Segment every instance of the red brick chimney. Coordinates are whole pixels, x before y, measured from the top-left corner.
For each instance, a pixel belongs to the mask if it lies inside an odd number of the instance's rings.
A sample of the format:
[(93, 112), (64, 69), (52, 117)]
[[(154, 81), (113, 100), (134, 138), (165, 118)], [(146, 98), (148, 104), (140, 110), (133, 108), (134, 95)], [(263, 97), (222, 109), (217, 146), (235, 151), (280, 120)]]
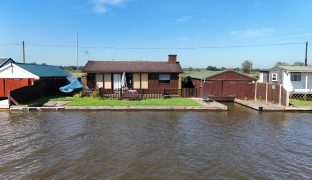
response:
[(177, 60), (177, 55), (168, 55), (168, 63), (171, 64), (176, 64)]

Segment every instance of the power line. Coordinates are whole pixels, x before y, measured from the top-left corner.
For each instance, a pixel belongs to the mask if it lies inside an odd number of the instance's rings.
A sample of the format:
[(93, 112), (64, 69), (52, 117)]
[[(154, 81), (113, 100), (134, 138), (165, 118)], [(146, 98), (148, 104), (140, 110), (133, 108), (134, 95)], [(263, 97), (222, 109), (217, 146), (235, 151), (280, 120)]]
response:
[[(282, 46), (295, 45), (305, 44), (307, 42), (289, 42), (287, 43), (273, 43), (259, 44), (239, 45), (228, 45), (212, 46), (208, 46), (188, 47), (124, 47), (104, 46), (79, 46), (79, 48), (92, 49), (106, 49), (127, 50), (187, 50), (208, 49), (218, 49), (237, 48), (258, 47), (278, 46)], [(75, 48), (78, 46), (72, 45), (52, 44), (29, 43), (28, 43), (24, 44), (28, 46), (47, 47), (51, 47), (70, 48)], [(0, 44), (0, 46), (7, 46), (22, 45), (19, 43), (8, 43), (4, 44)]]
[[(180, 50), (187, 50), (206, 49), (216, 49), (235, 48), (254, 47), (276, 46), (298, 45), (306, 42), (290, 42), (288, 43), (274, 43), (260, 44), (240, 45), (233, 45), (215, 46), (211, 46), (191, 47), (124, 47), (104, 46), (80, 46), (81, 48), (92, 49), (106, 49), (133, 50), (175, 50), (173, 49)], [(54, 45), (41, 44), (29, 44), (27, 45), (36, 46), (45, 46), (64, 47), (76, 47), (74, 46), (59, 45), (53, 44)]]
[(5, 44), (0, 44), (0, 46), (18, 46), (22, 44), (20, 43), (3, 43)]

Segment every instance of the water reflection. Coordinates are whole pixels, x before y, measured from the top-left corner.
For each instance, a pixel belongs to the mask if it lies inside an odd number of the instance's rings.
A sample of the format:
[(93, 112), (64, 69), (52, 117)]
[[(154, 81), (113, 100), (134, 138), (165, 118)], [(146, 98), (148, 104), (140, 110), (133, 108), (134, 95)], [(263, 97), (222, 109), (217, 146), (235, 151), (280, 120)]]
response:
[(301, 179), (310, 178), (312, 173), (312, 131), (312, 115), (308, 113), (260, 113), (238, 105), (228, 104), (231, 110), (227, 112), (89, 112), (34, 112), (22, 114), (11, 114), (0, 112), (0, 178), (24, 178), (28, 179), (53, 178), (61, 179), (68, 178), (146, 179), (174, 179), (241, 178), (283, 179), (296, 178)]

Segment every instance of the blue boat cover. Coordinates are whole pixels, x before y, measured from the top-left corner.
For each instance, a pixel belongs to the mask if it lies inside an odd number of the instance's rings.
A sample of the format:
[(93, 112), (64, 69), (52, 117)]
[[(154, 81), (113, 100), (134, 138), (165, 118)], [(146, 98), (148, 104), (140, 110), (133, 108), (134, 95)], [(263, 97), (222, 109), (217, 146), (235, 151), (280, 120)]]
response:
[(67, 77), (67, 79), (69, 82), (69, 84), (65, 86), (59, 88), (60, 91), (66, 93), (70, 93), (76, 91), (76, 90), (80, 90), (83, 86), (79, 81), (78, 79), (72, 76), (68, 76), (70, 77)]

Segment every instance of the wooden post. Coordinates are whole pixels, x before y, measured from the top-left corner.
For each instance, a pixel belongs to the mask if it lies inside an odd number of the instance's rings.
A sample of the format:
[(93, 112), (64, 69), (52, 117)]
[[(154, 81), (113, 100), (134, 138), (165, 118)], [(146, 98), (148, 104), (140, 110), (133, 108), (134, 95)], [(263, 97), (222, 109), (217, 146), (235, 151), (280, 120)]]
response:
[(8, 94), (8, 101), (9, 107), (10, 107), (12, 103), (11, 100), (10, 95), (10, 91)]
[(105, 79), (104, 75), (105, 76), (103, 72), (102, 82), (103, 80), (103, 89), (105, 89), (105, 84), (104, 77)]
[(282, 95), (282, 84), (280, 84), (279, 87), (279, 105), (281, 105)]
[(25, 65), (25, 45), (24, 41), (22, 41), (23, 53), (23, 62)]
[(286, 106), (289, 106), (289, 93), (290, 92), (286, 91)]
[(308, 66), (308, 61), (307, 63), (308, 59), (307, 55), (308, 51), (308, 42), (307, 40), (306, 45), (305, 58), (305, 66)]
[(266, 83), (266, 91), (265, 95), (266, 103), (268, 102), (268, 83)]
[(255, 82), (255, 98), (254, 96), (256, 102), (257, 100), (257, 82)]
[(308, 89), (308, 73), (306, 73), (305, 80), (305, 90), (307, 93)]

